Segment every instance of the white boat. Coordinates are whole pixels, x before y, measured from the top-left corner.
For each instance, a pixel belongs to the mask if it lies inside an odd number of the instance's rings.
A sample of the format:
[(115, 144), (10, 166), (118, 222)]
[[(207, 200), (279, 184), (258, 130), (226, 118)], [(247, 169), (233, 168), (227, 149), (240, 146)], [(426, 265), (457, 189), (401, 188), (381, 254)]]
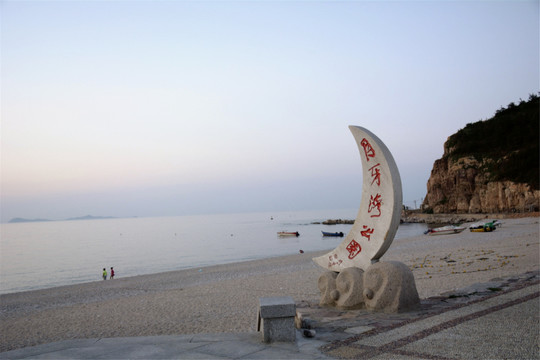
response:
[(282, 237), (293, 236), (298, 237), (300, 234), (297, 232), (290, 232), (282, 231), (277, 233), (278, 235), (278, 236)]
[(453, 225), (449, 225), (447, 226), (441, 227), (433, 229), (429, 229), (426, 233), (429, 235), (444, 235), (460, 233), (465, 230), (465, 227)]
[(502, 222), (501, 221), (497, 219), (498, 220), (493, 220), (493, 225), (496, 227), (500, 227), (502, 226)]

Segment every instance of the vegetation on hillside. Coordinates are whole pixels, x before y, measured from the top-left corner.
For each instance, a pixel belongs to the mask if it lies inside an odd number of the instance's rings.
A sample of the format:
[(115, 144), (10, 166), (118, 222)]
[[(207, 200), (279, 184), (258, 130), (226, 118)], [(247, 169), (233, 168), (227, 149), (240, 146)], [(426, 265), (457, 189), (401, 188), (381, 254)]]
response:
[(448, 150), (447, 156), (455, 160), (467, 156), (474, 156), (483, 166), (483, 170), (490, 174), (490, 181), (512, 181), (518, 183), (527, 183), (534, 189), (539, 189), (539, 162), (540, 144), (539, 113), (540, 103), (538, 95), (531, 94), (528, 101), (521, 100), (518, 105), (511, 103), (506, 108), (501, 107), (491, 119), (468, 124), (462, 129), (450, 137), (445, 145)]

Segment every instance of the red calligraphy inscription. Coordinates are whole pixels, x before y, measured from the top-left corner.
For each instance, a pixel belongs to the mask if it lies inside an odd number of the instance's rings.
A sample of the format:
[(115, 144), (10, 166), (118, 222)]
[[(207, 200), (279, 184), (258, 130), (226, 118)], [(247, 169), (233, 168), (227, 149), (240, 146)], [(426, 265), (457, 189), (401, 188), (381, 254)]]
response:
[(343, 262), (343, 260), (339, 259), (339, 260), (334, 262), (330, 262), (328, 263), (328, 267), (337, 266), (342, 264)]
[(380, 176), (381, 178), (380, 167), (380, 163), (378, 163), (369, 169), (369, 170), (371, 173), (372, 181), (371, 185), (376, 182), (379, 187), (381, 182)]
[(374, 230), (375, 229), (369, 228), (365, 225), (363, 225), (363, 229), (366, 229), (362, 231), (361, 230), (361, 234), (364, 238), (365, 236), (370, 242), (370, 236), (373, 234)]
[(378, 214), (371, 215), (371, 217), (380, 217), (381, 213), (382, 198), (380, 194), (377, 194), (374, 198), (371, 194), (368, 210), (369, 214), (370, 213), (374, 210), (378, 211)]
[(338, 261), (338, 255), (336, 254), (329, 256), (329, 260), (328, 267), (336, 266), (337, 265), (341, 265), (343, 261), (344, 260), (339, 259)]
[(361, 246), (353, 239), (348, 245), (346, 248), (347, 249), (349, 253), (348, 257), (349, 259), (353, 259), (356, 256), (361, 252)]
[(369, 161), (371, 156), (371, 158), (375, 157), (375, 152), (373, 148), (369, 142), (365, 138), (361, 140), (361, 146), (363, 147), (366, 157), (367, 161)]

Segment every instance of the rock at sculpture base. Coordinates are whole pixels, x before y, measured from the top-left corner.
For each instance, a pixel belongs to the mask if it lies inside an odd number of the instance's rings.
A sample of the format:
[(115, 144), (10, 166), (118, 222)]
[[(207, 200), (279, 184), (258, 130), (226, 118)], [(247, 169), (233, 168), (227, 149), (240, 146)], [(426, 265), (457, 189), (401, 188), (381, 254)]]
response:
[(332, 296), (335, 294), (336, 286), (336, 278), (339, 273), (331, 271), (326, 271), (319, 277), (318, 282), (318, 287), (321, 293), (321, 296), (319, 304), (321, 306), (328, 306), (335, 305), (335, 300)]
[(355, 267), (346, 268), (341, 273), (325, 272), (320, 277), (318, 283), (321, 294), (320, 306), (334, 306), (340, 309), (358, 309), (365, 308), (372, 311), (394, 313), (413, 310), (419, 306), (420, 302), (413, 275), (410, 269), (402, 262), (378, 262), (369, 266), (365, 272)]
[(413, 310), (420, 305), (420, 301), (416, 287), (414, 277), (410, 269), (404, 263), (391, 261), (392, 262), (379, 262), (371, 265), (364, 274), (364, 297), (365, 306), (369, 310), (393, 313)]
[(321, 299), (318, 305), (325, 306), (334, 306), (340, 309), (359, 309), (364, 307), (363, 292), (363, 276), (364, 272), (359, 268), (354, 267), (350, 267), (345, 269), (340, 273), (329, 271), (322, 274), (319, 278), (318, 283), (319, 289), (321, 292)]
[(339, 296), (336, 300), (336, 306), (341, 309), (358, 309), (364, 307), (363, 290), (363, 281), (364, 271), (356, 267), (349, 267), (340, 272), (336, 279), (336, 289), (339, 293)]

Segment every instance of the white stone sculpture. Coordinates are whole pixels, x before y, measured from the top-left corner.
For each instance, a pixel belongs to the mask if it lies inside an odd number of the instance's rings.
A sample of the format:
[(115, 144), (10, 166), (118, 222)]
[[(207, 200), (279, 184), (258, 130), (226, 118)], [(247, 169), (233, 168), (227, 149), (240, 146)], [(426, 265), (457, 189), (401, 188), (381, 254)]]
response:
[(315, 262), (326, 269), (339, 272), (347, 267), (358, 267), (365, 271), (372, 262), (376, 261), (386, 252), (393, 240), (399, 224), (402, 205), (402, 189), (400, 175), (396, 164), (389, 150), (381, 140), (366, 129), (356, 126), (349, 126), (359, 148), (363, 171), (362, 199), (355, 223), (343, 241), (337, 248), (323, 256), (314, 258)]
[(349, 126), (358, 146), (362, 163), (363, 171), (362, 199), (355, 223), (343, 241), (333, 250), (325, 255), (312, 259), (328, 271), (319, 278), (318, 285), (321, 292), (320, 306), (334, 306), (344, 309), (367, 308), (376, 311), (395, 312), (411, 309), (420, 303), (412, 273), (404, 264), (392, 262), (373, 267), (388, 249), (394, 238), (400, 222), (402, 203), (402, 187), (398, 168), (390, 152), (383, 142), (367, 129), (357, 126)]

